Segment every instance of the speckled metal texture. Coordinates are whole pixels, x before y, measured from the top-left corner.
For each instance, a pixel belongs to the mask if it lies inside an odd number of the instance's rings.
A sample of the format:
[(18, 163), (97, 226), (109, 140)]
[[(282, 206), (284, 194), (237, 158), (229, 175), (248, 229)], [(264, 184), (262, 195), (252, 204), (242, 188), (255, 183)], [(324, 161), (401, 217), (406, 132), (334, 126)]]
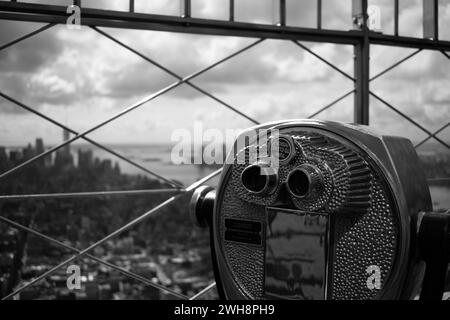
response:
[[(325, 186), (321, 195), (313, 199), (297, 199), (291, 195), (285, 204), (312, 214), (316, 212), (330, 215), (331, 221), (327, 292), (327, 299), (373, 299), (380, 295), (382, 291), (370, 289), (367, 285), (368, 274), (366, 270), (370, 266), (379, 266), (381, 273), (381, 284), (387, 281), (394, 264), (399, 236), (399, 222), (394, 209), (394, 205), (383, 187), (386, 183), (370, 161), (362, 152), (352, 149), (333, 138), (316, 133), (312, 134), (305, 131), (292, 130), (282, 133), (291, 135), (295, 141), (296, 154), (290, 162), (280, 167), (278, 185), (275, 192), (269, 196), (259, 196), (249, 193), (242, 185), (240, 178), (242, 171), (247, 165), (235, 163), (231, 168), (231, 173), (228, 180), (224, 181), (223, 197), (218, 206), (220, 214), (218, 218), (220, 239), (224, 239), (224, 218), (232, 218), (258, 221), (262, 223), (265, 231), (266, 221), (266, 206), (277, 205), (286, 197), (280, 195), (289, 173), (301, 164), (313, 164), (322, 172)], [(222, 254), (232, 275), (241, 290), (248, 298), (259, 299), (264, 298), (264, 260), (265, 246), (263, 233), (263, 244), (259, 246), (222, 240)]]
[(335, 245), (332, 259), (331, 284), (328, 296), (332, 299), (374, 299), (381, 291), (371, 289), (367, 284), (367, 280), (370, 274), (366, 271), (369, 266), (378, 266), (381, 273), (381, 286), (387, 280), (394, 261), (397, 242), (397, 220), (393, 213), (391, 206), (384, 191), (379, 183), (375, 181), (372, 193), (372, 205), (366, 213), (351, 216), (343, 215), (336, 215), (334, 219), (334, 237)]

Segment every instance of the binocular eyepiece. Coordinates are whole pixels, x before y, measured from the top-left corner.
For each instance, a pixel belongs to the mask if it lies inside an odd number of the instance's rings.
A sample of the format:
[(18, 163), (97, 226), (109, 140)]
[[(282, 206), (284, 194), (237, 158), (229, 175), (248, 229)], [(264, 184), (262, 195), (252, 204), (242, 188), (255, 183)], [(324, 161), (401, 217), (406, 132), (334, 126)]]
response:
[(278, 180), (278, 176), (275, 170), (273, 170), (269, 165), (262, 163), (257, 164), (253, 164), (245, 168), (242, 172), (241, 176), (241, 180), (242, 184), (246, 190), (250, 193), (257, 195), (267, 195), (272, 194), (275, 190), (277, 186)]
[[(408, 139), (380, 135), (366, 127), (330, 122), (299, 120), (260, 125), (242, 133), (236, 140), (234, 151), (229, 154), (217, 190), (206, 186), (197, 189), (191, 201), (191, 215), (198, 225), (209, 228), (211, 239), (211, 251), (217, 286), (221, 298), (234, 299), (412, 299), (421, 291), (421, 299), (436, 299), (442, 296), (444, 281), (450, 257), (450, 214), (432, 214), (431, 198), (426, 180), (414, 148)], [(268, 152), (259, 157), (252, 157), (252, 150), (259, 154), (265, 148)], [(243, 148), (240, 141), (249, 141)]]
[[(295, 168), (288, 174), (286, 185), (287, 189), (291, 195), (297, 198), (304, 198), (317, 196), (324, 188), (323, 177), (320, 171), (317, 167), (310, 165), (302, 165)], [(245, 189), (250, 193), (257, 195), (268, 195), (273, 193), (276, 189), (278, 182), (278, 173), (268, 165), (263, 163), (261, 164), (254, 164), (250, 165), (243, 170), (241, 176), (241, 182)]]
[(323, 190), (323, 178), (321, 173), (318, 168), (310, 165), (301, 165), (290, 172), (287, 181), (287, 187), (289, 191), (294, 197), (301, 198), (312, 197), (316, 195)]

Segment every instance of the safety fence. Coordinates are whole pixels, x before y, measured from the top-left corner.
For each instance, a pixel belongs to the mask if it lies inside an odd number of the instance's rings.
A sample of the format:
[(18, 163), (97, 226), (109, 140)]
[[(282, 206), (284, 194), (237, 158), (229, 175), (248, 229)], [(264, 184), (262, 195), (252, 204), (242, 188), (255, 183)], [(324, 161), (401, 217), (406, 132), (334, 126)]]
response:
[[(179, 199), (182, 195), (190, 192), (221, 173), (221, 168), (187, 187), (165, 177), (143, 166), (126, 156), (90, 138), (90, 134), (129, 113), (141, 107), (145, 104), (167, 93), (183, 84), (187, 85), (209, 98), (255, 124), (260, 124), (257, 120), (191, 81), (197, 77), (212, 70), (223, 63), (235, 57), (264, 42), (266, 38), (262, 37), (208, 66), (187, 76), (180, 75), (146, 55), (120, 41), (106, 31), (96, 26), (89, 26), (98, 33), (170, 75), (174, 78), (174, 82), (162, 89), (149, 95), (137, 102), (86, 130), (79, 132), (48, 116), (34, 108), (8, 95), (0, 89), (0, 96), (18, 107), (32, 113), (54, 125), (69, 132), (74, 136), (47, 150), (0, 174), (0, 180), (12, 175), (64, 147), (78, 140), (83, 140), (154, 177), (170, 187), (163, 189), (83, 192), (65, 193), (0, 195), (0, 200), (52, 199), (95, 197), (122, 195), (148, 195), (157, 193), (171, 195), (166, 200), (84, 249), (76, 248), (1, 215), (0, 221), (16, 229), (27, 232), (52, 244), (71, 251), (73, 255), (2, 298), (8, 300), (53, 274), (63, 267), (83, 257), (91, 259), (144, 284), (161, 290), (171, 295), (175, 298), (186, 299), (196, 299), (202, 296), (214, 287), (216, 283), (212, 283), (193, 296), (188, 297), (129, 270), (99, 258), (92, 254), (93, 250), (113, 238), (132, 228), (155, 215), (163, 208)], [(450, 122), (432, 132), (412, 118), (369, 89), (370, 95), (428, 135), (415, 146), (419, 147), (429, 140), (434, 139), (450, 150), (449, 144), (437, 136), (449, 127)], [(300, 50), (304, 50), (318, 59), (353, 83), (357, 82), (358, 78), (350, 75), (297, 40), (288, 40), (293, 42)], [(36, 30), (0, 46), (0, 51), (4, 50), (53, 27), (58, 23), (49, 23)], [(369, 83), (379, 78), (421, 52), (423, 48), (419, 48), (369, 79)], [(343, 94), (312, 114), (307, 118), (313, 118), (332, 107), (347, 97), (354, 95), (359, 88), (354, 84), (355, 88)], [(280, 25), (286, 25), (286, 1), (280, 0)], [(184, 18), (190, 18), (190, 1), (184, 0)], [(318, 21), (317, 27), (321, 29), (321, 11), (322, 3), (318, 0)], [(234, 1), (230, 1), (230, 21), (234, 21)], [(134, 1), (130, 1), (130, 12), (134, 12)], [(444, 50), (440, 50), (444, 56), (450, 60), (449, 54)], [(398, 12), (395, 19), (398, 31)], [(80, 4), (78, 0), (74, 4)]]

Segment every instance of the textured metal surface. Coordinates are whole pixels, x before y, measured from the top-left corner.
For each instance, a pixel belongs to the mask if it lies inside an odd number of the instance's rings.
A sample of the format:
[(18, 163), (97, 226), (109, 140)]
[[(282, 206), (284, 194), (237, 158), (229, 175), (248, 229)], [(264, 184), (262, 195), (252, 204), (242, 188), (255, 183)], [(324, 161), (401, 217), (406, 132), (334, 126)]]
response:
[(335, 217), (335, 231), (334, 235), (335, 243), (330, 291), (330, 299), (374, 299), (379, 294), (379, 290), (370, 290), (366, 283), (369, 275), (365, 270), (370, 266), (379, 266), (381, 273), (381, 284), (386, 283), (396, 255), (397, 237), (398, 233), (397, 222), (385, 193), (378, 182), (375, 182), (372, 194), (373, 203), (368, 212), (362, 215), (355, 214), (351, 216), (341, 215)]
[[(373, 299), (379, 297), (380, 291), (367, 288), (368, 274), (365, 270), (370, 266), (378, 266), (381, 271), (381, 284), (387, 282), (395, 261), (399, 235), (399, 220), (386, 190), (384, 178), (378, 175), (379, 170), (366, 160), (365, 155), (350, 148), (333, 137), (325, 136), (321, 134), (289, 129), (280, 133), (294, 136), (296, 148), (296, 154), (290, 162), (280, 167), (277, 191), (272, 195), (265, 197), (256, 196), (246, 191), (240, 180), (240, 173), (246, 165), (234, 163), (229, 179), (225, 180), (223, 198), (219, 204), (220, 219), (219, 224), (220, 238), (224, 240), (224, 218), (233, 218), (257, 221), (266, 224), (266, 206), (283, 203), (294, 209), (330, 215), (332, 223), (330, 234), (331, 244), (330, 263), (328, 267), (328, 299)], [(241, 291), (249, 298), (264, 299), (264, 241), (262, 246), (243, 244), (223, 240), (222, 252), (228, 268)], [(288, 175), (294, 168), (306, 163), (316, 166), (323, 173), (324, 188), (320, 196), (308, 200), (296, 198), (289, 194), (290, 198), (286, 199), (284, 185)]]
[[(264, 265), (264, 246), (260, 246), (224, 241), (223, 252), (227, 260), (231, 272), (240, 285), (242, 290), (251, 298), (259, 299), (263, 297)], [(237, 197), (234, 188), (233, 180), (230, 179), (225, 190), (224, 201), (221, 206), (222, 215), (220, 225), (220, 237), (224, 240), (225, 224), (225, 218), (245, 219), (255, 221), (259, 221), (265, 224), (265, 206), (258, 205), (246, 202)]]

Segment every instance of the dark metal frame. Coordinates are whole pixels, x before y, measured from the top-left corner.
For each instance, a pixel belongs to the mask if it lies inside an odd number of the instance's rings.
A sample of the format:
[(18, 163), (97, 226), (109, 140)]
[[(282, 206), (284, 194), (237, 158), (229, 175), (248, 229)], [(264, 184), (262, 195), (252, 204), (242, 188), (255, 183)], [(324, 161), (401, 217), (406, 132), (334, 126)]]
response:
[[(354, 88), (309, 116), (311, 118), (330, 108), (343, 99), (354, 93), (354, 123), (369, 124), (369, 98), (372, 96), (429, 135), (415, 147), (418, 147), (430, 139), (434, 139), (449, 149), (448, 144), (436, 135), (450, 126), (450, 122), (433, 133), (371, 91), (370, 82), (380, 77), (425, 49), (439, 51), (449, 59), (450, 41), (438, 40), (437, 0), (425, 1), (427, 15), (424, 14), (424, 31), (432, 36), (428, 39), (398, 36), (398, 0), (394, 0), (394, 35), (385, 35), (371, 31), (367, 26), (367, 0), (352, 0), (354, 30), (347, 31), (327, 30), (322, 28), (322, 0), (317, 0), (317, 29), (286, 26), (286, 0), (279, 0), (279, 23), (273, 25), (235, 22), (235, 0), (229, 0), (229, 19), (225, 21), (193, 18), (191, 12), (191, 0), (183, 0), (183, 11), (180, 17), (138, 13), (135, 12), (134, 0), (129, 0), (129, 12), (82, 8), (81, 24), (89, 27), (174, 77), (176, 81), (170, 85), (148, 96), (93, 127), (80, 133), (47, 116), (0, 91), (0, 96), (14, 104), (72, 133), (74, 137), (28, 160), (14, 168), (0, 174), (1, 179), (61, 148), (79, 139), (83, 139), (155, 177), (171, 187), (170, 189), (140, 190), (132, 190), (23, 195), (0, 195), (0, 200), (13, 200), (59, 198), (164, 193), (174, 194), (172, 197), (85, 249), (81, 250), (69, 246), (28, 227), (0, 216), (0, 221), (20, 230), (31, 233), (54, 244), (73, 251), (74, 255), (3, 298), (8, 299), (48, 276), (60, 268), (82, 257), (87, 257), (114, 269), (134, 279), (167, 292), (175, 297), (184, 299), (188, 298), (129, 271), (93, 256), (89, 253), (96, 247), (157, 213), (162, 208), (178, 199), (183, 194), (191, 191), (219, 174), (221, 169), (187, 187), (165, 178), (118, 153), (87, 137), (87, 135), (152, 100), (182, 84), (186, 84), (255, 124), (259, 122), (207, 91), (194, 84), (190, 80), (268, 39), (279, 39), (290, 40), (298, 46), (326, 64), (354, 83)], [(227, 36), (250, 37), (260, 39), (207, 67), (186, 77), (181, 76), (115, 38), (98, 27), (125, 28)], [(16, 1), (0, 1), (0, 19), (48, 23), (39, 29), (0, 46), (1, 51), (50, 28), (57, 24), (65, 24), (67, 19), (66, 7), (51, 5), (20, 3)], [(351, 76), (298, 41), (319, 42), (352, 45), (354, 49), (354, 74)], [(369, 79), (370, 57), (370, 48), (372, 44), (412, 48), (419, 49)], [(190, 299), (196, 299), (214, 287), (213, 282)], [(81, 0), (75, 0), (73, 5), (82, 6)]]

